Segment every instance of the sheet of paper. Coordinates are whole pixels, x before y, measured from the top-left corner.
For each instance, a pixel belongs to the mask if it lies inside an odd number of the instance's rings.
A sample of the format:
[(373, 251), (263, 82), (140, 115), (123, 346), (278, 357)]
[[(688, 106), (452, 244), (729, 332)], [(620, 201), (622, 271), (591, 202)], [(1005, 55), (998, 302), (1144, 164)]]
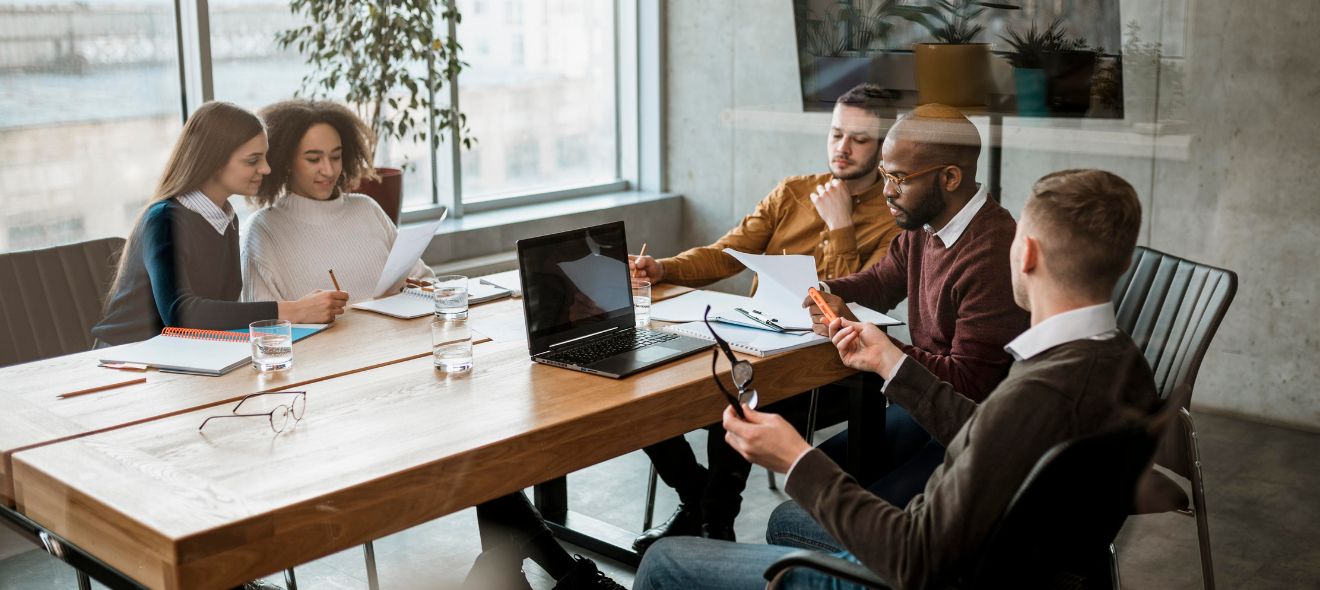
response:
[(753, 298), (759, 311), (774, 317), (782, 327), (789, 329), (809, 329), (811, 325), (809, 313), (801, 304), (807, 296), (807, 289), (818, 284), (814, 258), (806, 255), (756, 255), (725, 249), (725, 251), (758, 275), (757, 291)]
[(379, 278), (375, 289), (376, 297), (388, 295), (390, 290), (404, 280), (431, 241), (441, 223), (447, 216), (447, 210), (434, 222), (400, 228), (384, 268)]
[(702, 320), (707, 305), (711, 306), (712, 318), (731, 313), (735, 307), (746, 306), (753, 304), (752, 298), (713, 291), (696, 290), (671, 298), (653, 303), (651, 310), (651, 320), (670, 322), (693, 322)]

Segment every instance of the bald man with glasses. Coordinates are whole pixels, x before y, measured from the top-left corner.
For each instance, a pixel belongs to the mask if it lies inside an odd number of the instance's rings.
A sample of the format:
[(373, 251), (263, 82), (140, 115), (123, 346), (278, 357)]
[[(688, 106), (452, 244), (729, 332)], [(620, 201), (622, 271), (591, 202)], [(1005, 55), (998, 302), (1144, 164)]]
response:
[[(975, 181), (981, 139), (974, 125), (955, 108), (934, 104), (916, 108), (892, 126), (883, 144), (881, 172), (887, 204), (903, 234), (896, 239), (885, 258), (863, 271), (821, 283), (826, 301), (838, 315), (856, 321), (845, 302), (856, 302), (876, 310), (890, 310), (906, 298), (911, 344), (899, 344), (905, 354), (970, 399), (980, 402), (1004, 379), (1013, 360), (1003, 347), (1028, 327), (1028, 314), (1014, 303), (1008, 266), (1004, 264), (1016, 229), (1014, 218)], [(873, 492), (900, 506), (921, 491), (928, 477), (943, 459), (944, 449), (901, 405), (893, 405), (887, 409), (885, 437), (878, 456), (866, 456), (866, 473), (852, 473)], [(823, 451), (842, 465), (847, 452), (847, 431), (820, 445)], [(791, 502), (777, 510), (782, 521), (811, 519)], [(826, 334), (822, 312), (807, 299), (804, 303), (811, 311), (816, 333)], [(792, 545), (793, 539), (778, 539)]]

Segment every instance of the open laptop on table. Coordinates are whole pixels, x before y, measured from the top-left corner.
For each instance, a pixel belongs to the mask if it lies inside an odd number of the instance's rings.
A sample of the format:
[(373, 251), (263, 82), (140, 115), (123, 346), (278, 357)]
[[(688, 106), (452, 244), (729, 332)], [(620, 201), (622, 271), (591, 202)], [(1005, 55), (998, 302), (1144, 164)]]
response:
[(530, 355), (535, 362), (616, 378), (620, 378), (710, 348), (712, 343), (702, 339), (635, 327), (624, 225), (622, 221), (517, 241), (517, 248)]

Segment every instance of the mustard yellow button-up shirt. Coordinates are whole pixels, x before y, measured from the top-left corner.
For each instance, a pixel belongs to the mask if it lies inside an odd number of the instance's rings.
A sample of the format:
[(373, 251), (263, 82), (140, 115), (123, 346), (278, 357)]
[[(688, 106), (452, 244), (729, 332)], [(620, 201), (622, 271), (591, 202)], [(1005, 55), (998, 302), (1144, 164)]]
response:
[(887, 254), (890, 243), (901, 233), (883, 197), (883, 181), (862, 193), (854, 196), (853, 226), (830, 231), (809, 198), (817, 187), (831, 180), (832, 174), (787, 177), (736, 226), (712, 245), (689, 249), (673, 257), (659, 260), (664, 268), (664, 281), (690, 287), (700, 287), (737, 274), (745, 268), (739, 261), (721, 251), (726, 248), (754, 254), (805, 254), (814, 256), (819, 279), (826, 280), (846, 276), (875, 264)]

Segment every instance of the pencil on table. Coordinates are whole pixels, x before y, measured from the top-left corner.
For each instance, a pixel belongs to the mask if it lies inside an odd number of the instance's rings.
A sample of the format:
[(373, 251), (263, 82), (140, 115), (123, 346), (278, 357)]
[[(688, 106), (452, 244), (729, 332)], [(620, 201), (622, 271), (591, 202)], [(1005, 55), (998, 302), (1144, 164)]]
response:
[(84, 395), (135, 384), (143, 383), (148, 380), (144, 377), (106, 385), (81, 390), (58, 395), (57, 398), (62, 399)]
[(336, 291), (341, 291), (340, 286), (338, 282), (332, 269), (328, 271), (333, 284)]
[[(644, 243), (641, 248), (639, 252), (638, 257), (639, 258), (645, 255), (647, 248), (647, 243)], [(636, 277), (636, 270), (635, 268), (630, 272), (630, 277)]]

